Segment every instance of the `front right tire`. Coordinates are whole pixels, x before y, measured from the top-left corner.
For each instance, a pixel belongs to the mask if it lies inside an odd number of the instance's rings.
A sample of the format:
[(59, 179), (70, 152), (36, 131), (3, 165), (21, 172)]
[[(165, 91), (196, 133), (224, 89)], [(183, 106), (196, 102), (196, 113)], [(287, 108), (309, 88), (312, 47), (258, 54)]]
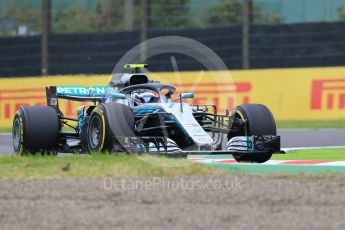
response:
[(123, 145), (122, 141), (119, 137), (131, 137), (135, 136), (135, 123), (134, 116), (131, 109), (127, 106), (119, 103), (104, 103), (99, 105), (95, 108), (91, 114), (89, 121), (87, 135), (87, 144), (89, 152), (110, 152), (114, 150), (114, 143), (116, 144)]

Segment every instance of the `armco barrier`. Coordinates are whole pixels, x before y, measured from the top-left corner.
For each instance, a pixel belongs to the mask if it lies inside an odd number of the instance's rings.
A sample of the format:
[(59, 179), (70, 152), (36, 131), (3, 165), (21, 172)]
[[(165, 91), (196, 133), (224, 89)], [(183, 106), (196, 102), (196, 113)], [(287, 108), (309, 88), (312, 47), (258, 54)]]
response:
[[(345, 119), (345, 67), (332, 67), (330, 68), (304, 68), (259, 70), (231, 71), (232, 79), (218, 81), (214, 81), (212, 75), (221, 74), (225, 72), (204, 72), (201, 79), (195, 81), (200, 72), (180, 72), (177, 79), (175, 73), (155, 73), (150, 75), (152, 79), (156, 79), (176, 85), (181, 92), (194, 92), (196, 97), (194, 102), (204, 104), (208, 103), (217, 104), (221, 113), (227, 108), (231, 109), (238, 104), (247, 103), (261, 103), (267, 105), (272, 111), (277, 120), (335, 119)], [(16, 110), (22, 105), (46, 105), (44, 86), (55, 85), (82, 85), (86, 86), (99, 85), (106, 85), (111, 77), (104, 75), (90, 76), (84, 75), (78, 76), (61, 76), (49, 77), (0, 79), (0, 127), (10, 127)], [(78, 102), (61, 101), (62, 111), (68, 116), (75, 116), (75, 108), (84, 103)]]

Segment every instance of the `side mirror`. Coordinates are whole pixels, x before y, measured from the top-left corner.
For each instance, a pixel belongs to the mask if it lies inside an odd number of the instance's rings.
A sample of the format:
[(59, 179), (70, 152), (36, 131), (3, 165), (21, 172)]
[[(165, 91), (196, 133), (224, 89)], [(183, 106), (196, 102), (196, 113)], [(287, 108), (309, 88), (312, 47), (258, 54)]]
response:
[(194, 94), (192, 93), (182, 93), (181, 96), (182, 99), (190, 99), (194, 98)]
[(126, 98), (124, 94), (120, 93), (112, 93), (108, 94), (110, 98), (117, 99), (125, 99)]

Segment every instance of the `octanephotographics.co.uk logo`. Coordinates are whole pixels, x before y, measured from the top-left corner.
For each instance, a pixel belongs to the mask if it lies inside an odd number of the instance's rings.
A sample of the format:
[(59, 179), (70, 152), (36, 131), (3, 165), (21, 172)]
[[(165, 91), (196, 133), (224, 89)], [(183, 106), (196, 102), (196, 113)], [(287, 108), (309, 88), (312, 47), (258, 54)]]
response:
[(175, 191), (186, 191), (209, 190), (223, 190), (235, 192), (242, 190), (243, 186), (242, 181), (237, 177), (218, 179), (213, 179), (211, 178), (207, 180), (203, 179), (203, 180), (197, 178), (191, 179), (193, 178), (187, 179), (182, 177), (180, 178), (168, 179), (170, 178), (154, 177), (145, 179), (125, 178), (121, 178), (107, 177), (103, 179), (103, 184), (102, 186), (104, 190), (129, 191), (148, 190), (154, 190), (156, 189), (166, 191), (172, 190)]

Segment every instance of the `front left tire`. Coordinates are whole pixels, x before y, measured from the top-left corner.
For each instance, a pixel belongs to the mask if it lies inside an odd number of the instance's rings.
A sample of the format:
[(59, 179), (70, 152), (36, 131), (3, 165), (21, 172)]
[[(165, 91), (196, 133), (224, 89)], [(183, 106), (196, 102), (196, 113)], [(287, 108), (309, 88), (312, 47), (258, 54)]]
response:
[[(236, 107), (235, 112), (235, 118), (241, 120), (245, 126), (241, 128), (240, 132), (236, 134), (228, 133), (228, 140), (235, 136), (249, 136), (256, 135), (254, 136), (269, 135), (277, 135), (275, 120), (271, 112), (265, 105), (257, 104), (245, 104)], [(241, 162), (248, 162), (263, 163), (267, 161), (271, 158), (272, 154), (271, 151), (267, 153), (258, 154), (246, 153), (234, 153), (233, 156), (236, 161)]]

